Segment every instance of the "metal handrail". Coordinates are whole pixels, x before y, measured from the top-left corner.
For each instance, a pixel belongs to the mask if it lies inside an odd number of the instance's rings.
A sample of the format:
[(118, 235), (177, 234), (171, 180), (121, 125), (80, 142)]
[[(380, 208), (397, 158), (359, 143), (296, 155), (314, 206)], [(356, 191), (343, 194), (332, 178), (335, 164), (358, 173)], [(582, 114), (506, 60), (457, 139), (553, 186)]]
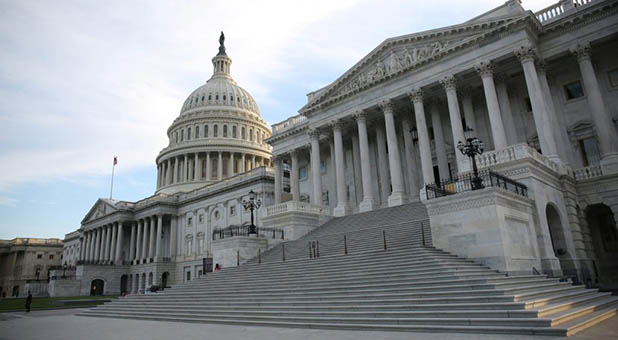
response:
[[(472, 191), (474, 175), (472, 173), (468, 173), (450, 179), (446, 179), (435, 183), (426, 184), (425, 186), (426, 196), (427, 200), (465, 192)], [(490, 170), (481, 170), (479, 173), (479, 177), (483, 180), (482, 183), (484, 187), (499, 187), (527, 198), (527, 186), (523, 184), (497, 173)]]

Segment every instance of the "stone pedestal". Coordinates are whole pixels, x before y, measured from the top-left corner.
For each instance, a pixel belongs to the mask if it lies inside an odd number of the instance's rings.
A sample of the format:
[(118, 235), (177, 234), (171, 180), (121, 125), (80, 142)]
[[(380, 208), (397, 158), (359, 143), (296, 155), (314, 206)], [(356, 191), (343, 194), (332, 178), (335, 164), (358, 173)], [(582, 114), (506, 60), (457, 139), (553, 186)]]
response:
[(236, 236), (229, 238), (221, 239), (212, 241), (213, 265), (219, 264), (223, 268), (237, 266), (238, 262), (242, 264), (254, 257), (258, 255), (260, 248), (262, 252), (269, 248), (268, 239), (248, 236)]
[(305, 202), (293, 201), (288, 201), (281, 204), (271, 206), (266, 208), (260, 218), (261, 223), (263, 227), (282, 229), (284, 233), (285, 240), (295, 240), (327, 221), (329, 218), (325, 210), (320, 207)]
[(542, 264), (536, 244), (535, 220), (536, 221), (534, 204), (532, 200), (498, 188), (486, 188), (480, 190), (429, 200), (424, 202), (429, 211), (433, 244), (437, 248), (468, 258), (497, 270), (511, 274), (532, 274), (534, 268), (541, 272)]

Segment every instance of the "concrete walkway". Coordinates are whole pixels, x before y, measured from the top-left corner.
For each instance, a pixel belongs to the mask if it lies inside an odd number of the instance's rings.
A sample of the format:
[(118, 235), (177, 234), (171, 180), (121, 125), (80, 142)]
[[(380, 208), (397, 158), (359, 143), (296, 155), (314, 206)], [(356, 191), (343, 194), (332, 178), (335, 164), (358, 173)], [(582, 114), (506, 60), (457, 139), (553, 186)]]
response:
[[(126, 340), (158, 340), (181, 339), (230, 340), (322, 340), (326, 339), (349, 340), (471, 340), (513, 340), (517, 339), (528, 340), (540, 340), (565, 339), (549, 337), (510, 335), (451, 334), (443, 333), (414, 333), (347, 331), (234, 326), (224, 325), (145, 321), (122, 319), (99, 318), (76, 316), (80, 309), (35, 311), (28, 314), (22, 312), (0, 313), (0, 340), (59, 340), (74, 339), (101, 340), (105, 339)], [(568, 339), (573, 340), (618, 340), (618, 317), (614, 317)]]

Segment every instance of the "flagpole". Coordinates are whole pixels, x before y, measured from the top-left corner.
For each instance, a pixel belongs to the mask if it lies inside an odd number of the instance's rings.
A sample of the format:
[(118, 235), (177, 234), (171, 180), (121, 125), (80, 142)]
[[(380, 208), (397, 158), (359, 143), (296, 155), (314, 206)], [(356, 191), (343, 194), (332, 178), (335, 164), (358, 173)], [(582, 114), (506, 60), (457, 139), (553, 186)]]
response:
[(114, 171), (116, 163), (116, 157), (114, 157), (114, 160), (112, 170), (111, 182), (110, 195), (110, 199), (112, 199), (113, 188), (114, 178)]

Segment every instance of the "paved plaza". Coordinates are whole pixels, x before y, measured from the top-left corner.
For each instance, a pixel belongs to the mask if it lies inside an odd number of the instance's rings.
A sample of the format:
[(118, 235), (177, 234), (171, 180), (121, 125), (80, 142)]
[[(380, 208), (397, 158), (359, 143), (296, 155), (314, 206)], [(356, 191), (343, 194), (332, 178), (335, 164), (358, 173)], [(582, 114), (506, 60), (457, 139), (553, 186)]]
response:
[[(499, 335), (429, 333), (375, 332), (331, 330), (233, 326), (224, 325), (145, 321), (86, 317), (76, 316), (80, 309), (36, 311), (27, 314), (22, 312), (0, 313), (0, 340), (55, 340), (80, 339), (97, 340), (101, 339), (132, 340), (146, 339), (151, 340), (168, 339), (245, 340), (268, 340), (275, 339), (298, 340), (338, 339), (371, 340), (389, 339), (396, 340), (469, 340), (473, 339), (486, 340), (508, 340), (523, 339), (528, 340), (541, 339), (546, 340), (563, 338), (553, 337), (510, 335)], [(567, 339), (574, 340), (607, 340), (618, 339), (618, 317), (614, 317)]]

